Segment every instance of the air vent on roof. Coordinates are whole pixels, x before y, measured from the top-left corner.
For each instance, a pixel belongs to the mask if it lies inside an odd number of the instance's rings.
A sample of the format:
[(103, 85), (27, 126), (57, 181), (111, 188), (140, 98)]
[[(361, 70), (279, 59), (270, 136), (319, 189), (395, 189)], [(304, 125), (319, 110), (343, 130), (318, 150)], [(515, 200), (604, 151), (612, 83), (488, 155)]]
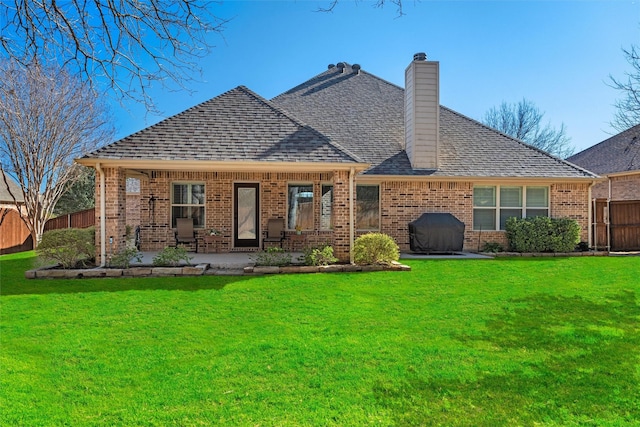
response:
[(344, 62), (340, 62), (336, 65), (340, 73), (344, 73), (344, 69), (346, 68), (346, 64)]
[(328, 66), (328, 70), (329, 69), (335, 68), (335, 64), (329, 64)]
[(414, 54), (414, 61), (425, 61), (427, 58), (426, 53), (422, 52)]
[(352, 64), (352, 69), (355, 74), (359, 75), (361, 67), (359, 64), (354, 64), (353, 66)]

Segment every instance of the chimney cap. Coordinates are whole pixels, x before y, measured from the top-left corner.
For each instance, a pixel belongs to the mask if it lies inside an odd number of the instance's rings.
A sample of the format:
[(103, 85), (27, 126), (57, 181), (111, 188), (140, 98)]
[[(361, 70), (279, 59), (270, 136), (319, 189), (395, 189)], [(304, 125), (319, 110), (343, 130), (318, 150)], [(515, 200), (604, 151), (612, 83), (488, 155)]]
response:
[(421, 52), (414, 54), (413, 60), (416, 61), (426, 61), (427, 58), (426, 53), (422, 52)]

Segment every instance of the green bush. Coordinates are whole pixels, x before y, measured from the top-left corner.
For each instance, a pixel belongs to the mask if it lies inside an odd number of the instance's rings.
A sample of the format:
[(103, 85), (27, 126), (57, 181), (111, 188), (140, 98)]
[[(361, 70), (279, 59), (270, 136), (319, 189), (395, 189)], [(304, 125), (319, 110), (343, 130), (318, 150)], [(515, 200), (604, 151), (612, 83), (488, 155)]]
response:
[(84, 229), (72, 228), (47, 231), (43, 234), (42, 239), (36, 250), (37, 254), (46, 261), (54, 261), (60, 264), (65, 269), (73, 268), (79, 265), (86, 265), (95, 259), (95, 231), (94, 227)]
[(503, 252), (504, 251), (504, 247), (500, 243), (496, 242), (486, 242), (483, 247), (482, 252), (493, 253)]
[(270, 247), (265, 250), (258, 252), (251, 257), (257, 266), (286, 266), (291, 264), (291, 254), (283, 249), (279, 247)]
[(316, 266), (326, 266), (334, 263), (339, 260), (334, 256), (333, 249), (332, 245), (323, 245), (318, 247), (312, 247), (305, 249), (304, 254), (304, 261), (305, 265)]
[(399, 247), (391, 237), (382, 233), (368, 233), (361, 236), (356, 239), (353, 248), (354, 262), (359, 265), (376, 264), (389, 264), (399, 259)]
[(189, 256), (185, 248), (181, 247), (166, 247), (156, 255), (153, 259), (153, 266), (175, 266), (179, 265), (181, 261), (185, 261), (188, 266), (192, 258), (193, 257)]
[(512, 217), (507, 220), (506, 225), (506, 229), (507, 237), (511, 250), (518, 252), (572, 252), (580, 240), (580, 227), (576, 220), (565, 218), (551, 218), (547, 217), (521, 218)]
[(109, 263), (111, 267), (125, 268), (129, 268), (132, 260), (135, 259), (139, 264), (142, 260), (142, 254), (135, 248), (125, 248), (112, 256)]

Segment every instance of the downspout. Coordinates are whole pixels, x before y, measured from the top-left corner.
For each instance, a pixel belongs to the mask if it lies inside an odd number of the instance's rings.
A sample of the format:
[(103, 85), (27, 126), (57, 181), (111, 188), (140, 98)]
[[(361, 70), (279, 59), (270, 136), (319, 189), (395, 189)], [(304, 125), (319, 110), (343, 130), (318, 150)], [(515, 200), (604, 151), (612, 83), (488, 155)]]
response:
[(355, 222), (354, 207), (354, 184), (355, 170), (352, 166), (349, 173), (349, 225), (350, 223), (349, 232), (349, 245), (350, 263), (354, 265), (354, 255), (353, 250), (355, 235), (355, 227), (354, 220)]
[(106, 202), (105, 175), (100, 163), (96, 163), (96, 170), (99, 174), (100, 178), (100, 243), (101, 241), (100, 248), (100, 267), (104, 267), (106, 263)]
[(607, 210), (607, 215), (606, 219), (607, 219), (606, 225), (607, 231), (607, 251), (611, 252), (611, 230), (610, 207), (612, 195), (612, 184), (610, 176), (607, 176), (608, 182), (608, 196), (606, 208)]
[(589, 240), (589, 248), (594, 247), (592, 246), (593, 238), (593, 230), (599, 226), (593, 222), (593, 218), (595, 218), (595, 207), (596, 205), (595, 200), (591, 201), (591, 190), (596, 182), (592, 180), (589, 186), (589, 190), (587, 194), (587, 198), (589, 205), (589, 211), (587, 220), (589, 223), (589, 231), (587, 239)]

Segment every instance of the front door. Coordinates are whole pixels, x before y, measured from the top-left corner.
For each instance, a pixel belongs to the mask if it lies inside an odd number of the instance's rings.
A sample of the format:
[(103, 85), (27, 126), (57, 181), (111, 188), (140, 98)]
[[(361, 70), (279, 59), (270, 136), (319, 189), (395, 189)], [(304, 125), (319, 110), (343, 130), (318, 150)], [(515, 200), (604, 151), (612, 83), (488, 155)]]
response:
[(234, 247), (259, 247), (259, 184), (255, 183), (234, 183), (234, 195), (235, 203), (234, 210)]

